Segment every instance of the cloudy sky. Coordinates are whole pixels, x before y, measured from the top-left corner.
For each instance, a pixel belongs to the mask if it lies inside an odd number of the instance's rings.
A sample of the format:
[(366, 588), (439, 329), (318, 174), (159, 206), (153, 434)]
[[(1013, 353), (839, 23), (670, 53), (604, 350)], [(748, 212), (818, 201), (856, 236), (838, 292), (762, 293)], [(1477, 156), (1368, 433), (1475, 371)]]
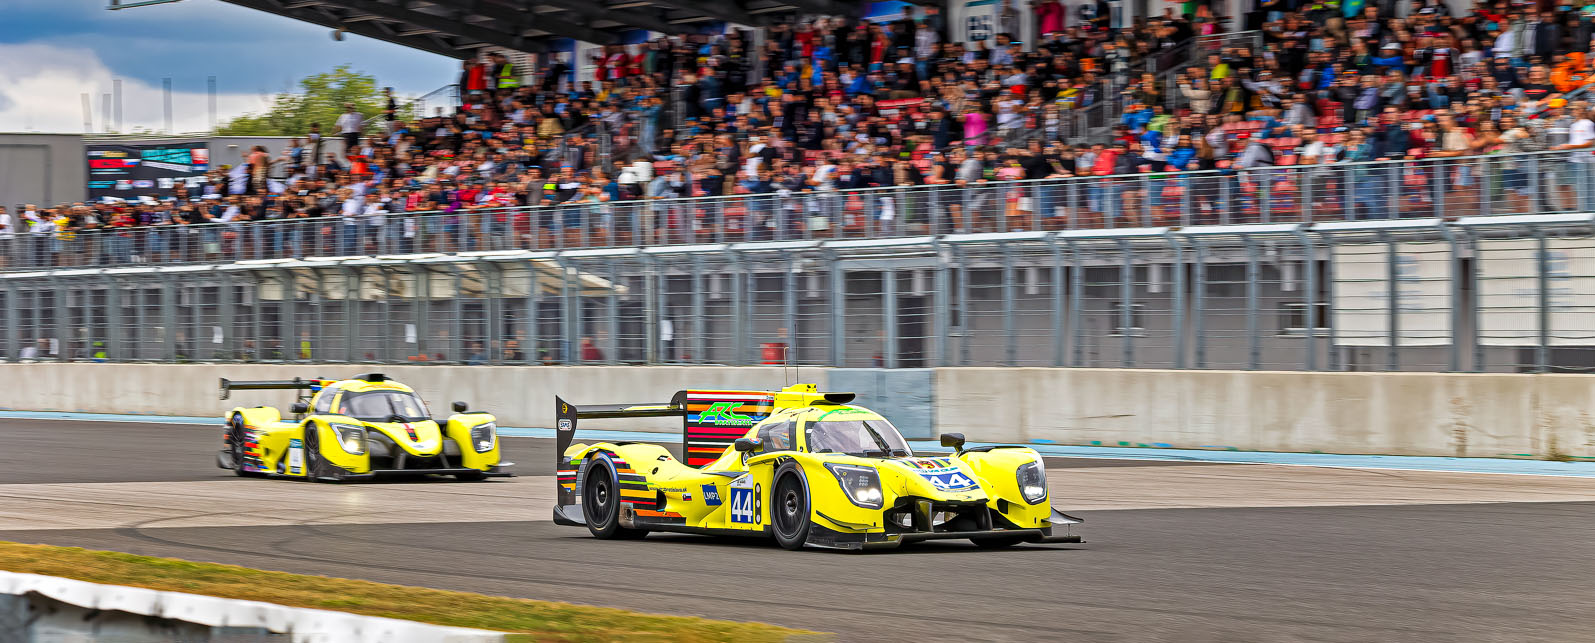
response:
[(328, 29), (213, 0), (182, 0), (176, 3), (116, 11), (106, 11), (107, 0), (0, 0), (0, 132), (84, 132), (82, 94), (91, 94), (94, 129), (101, 130), (101, 95), (111, 92), (113, 79), (122, 78), (123, 130), (164, 128), (162, 78), (173, 79), (174, 129), (180, 132), (209, 129), (206, 77), (217, 77), (219, 119), (261, 110), (269, 96), (294, 86), (298, 79), (345, 63), (406, 95), (423, 94), (453, 81), (458, 63), (447, 58), (353, 35), (334, 42)]

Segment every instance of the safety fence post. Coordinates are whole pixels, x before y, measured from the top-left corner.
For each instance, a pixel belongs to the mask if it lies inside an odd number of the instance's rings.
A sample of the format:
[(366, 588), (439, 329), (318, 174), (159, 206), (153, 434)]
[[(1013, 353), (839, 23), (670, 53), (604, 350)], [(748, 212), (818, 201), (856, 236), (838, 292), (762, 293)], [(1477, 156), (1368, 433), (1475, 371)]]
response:
[(1207, 344), (1206, 321), (1206, 247), (1201, 240), (1193, 237), (1190, 240), (1196, 251), (1192, 282), (1193, 304), (1192, 316), (1194, 320), (1193, 329), (1195, 369), (1207, 369), (1206, 348)]
[(898, 368), (898, 338), (899, 326), (897, 298), (897, 271), (888, 266), (881, 269), (880, 274), (882, 289), (883, 306), (882, 311), (882, 321), (884, 328), (883, 364), (885, 368)]
[(1134, 320), (1134, 284), (1133, 279), (1135, 263), (1128, 241), (1121, 239), (1117, 243), (1121, 256), (1119, 289), (1120, 301), (1119, 322), (1122, 339), (1122, 349), (1121, 366), (1125, 368), (1133, 367), (1135, 362), (1134, 351), (1134, 338), (1136, 331)]
[(1017, 359), (1018, 351), (1015, 328), (1015, 319), (1014, 264), (1011, 247), (1008, 242), (999, 242), (999, 249), (1002, 258), (1001, 279), (1002, 307), (1004, 338), (1004, 365), (1011, 367), (1018, 365)]
[(1185, 369), (1187, 364), (1186, 331), (1186, 300), (1187, 294), (1185, 256), (1184, 247), (1177, 236), (1166, 231), (1164, 237), (1174, 251), (1173, 276), (1173, 291), (1172, 332), (1174, 340), (1174, 369)]
[(1386, 269), (1387, 290), (1386, 297), (1388, 345), (1387, 350), (1386, 370), (1394, 371), (1399, 369), (1399, 345), (1400, 329), (1399, 312), (1401, 303), (1400, 298), (1400, 273), (1398, 248), (1396, 243), (1387, 232), (1380, 231), (1379, 237), (1386, 245)]
[(1052, 262), (1051, 324), (1052, 334), (1051, 342), (1052, 352), (1051, 364), (1055, 367), (1065, 366), (1066, 339), (1065, 330), (1065, 298), (1068, 290), (1065, 286), (1065, 272), (1059, 240), (1056, 235), (1049, 235), (1048, 244)]
[(933, 289), (932, 349), (933, 361), (930, 365), (936, 367), (950, 366), (950, 357), (948, 336), (950, 323), (950, 308), (948, 255), (949, 251), (938, 241), (933, 241), (933, 255), (936, 261), (933, 277)]
[(1550, 256), (1544, 229), (1535, 225), (1533, 229), (1537, 253), (1537, 289), (1538, 309), (1537, 319), (1538, 339), (1535, 352), (1535, 372), (1544, 373), (1549, 370), (1549, 347), (1550, 343), (1552, 302), (1550, 284)]
[(840, 260), (833, 254), (827, 254), (831, 277), (831, 317), (830, 321), (831, 341), (831, 353), (830, 366), (837, 367), (846, 366), (844, 361), (846, 338), (845, 322), (846, 302), (846, 272)]

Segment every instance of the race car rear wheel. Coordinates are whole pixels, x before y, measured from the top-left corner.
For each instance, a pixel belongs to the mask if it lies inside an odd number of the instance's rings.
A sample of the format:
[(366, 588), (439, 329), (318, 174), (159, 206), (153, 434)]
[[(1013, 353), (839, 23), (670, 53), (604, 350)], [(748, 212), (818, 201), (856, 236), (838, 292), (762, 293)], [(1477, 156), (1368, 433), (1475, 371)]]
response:
[(802, 548), (806, 542), (811, 526), (809, 497), (803, 477), (798, 471), (796, 466), (790, 463), (777, 470), (774, 489), (770, 501), (772, 532), (779, 545), (785, 549), (794, 550)]
[(231, 456), (235, 475), (241, 477), (264, 477), (266, 473), (244, 470), (245, 450), (244, 444), (247, 432), (244, 421), (241, 415), (235, 414), (229, 419), (229, 439)]
[(583, 485), (582, 502), (584, 517), (590, 532), (596, 537), (602, 539), (630, 539), (641, 538), (648, 533), (644, 530), (626, 528), (619, 525), (620, 496), (618, 478), (611, 464), (604, 457), (593, 460)]

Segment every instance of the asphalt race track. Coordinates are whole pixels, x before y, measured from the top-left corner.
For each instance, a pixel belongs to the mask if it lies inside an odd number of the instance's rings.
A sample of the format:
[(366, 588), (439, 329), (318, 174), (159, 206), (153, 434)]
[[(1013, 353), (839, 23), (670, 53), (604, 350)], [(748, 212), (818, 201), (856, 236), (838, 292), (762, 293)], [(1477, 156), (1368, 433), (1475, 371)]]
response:
[(551, 440), (505, 439), (507, 454), (523, 477), (479, 483), (435, 481), (340, 485), (237, 478), (213, 466), (219, 426), (7, 420), (0, 424), (0, 540), (71, 545), (378, 581), (779, 624), (835, 632), (844, 640), (1296, 641), (1595, 641), (1586, 620), (1595, 600), (1595, 479), (1584, 478), (1081, 459), (1048, 459), (1054, 506), (1085, 518), (1085, 544), (981, 551), (964, 542), (927, 543), (882, 553), (786, 552), (765, 541), (658, 535), (636, 542), (599, 542), (579, 528), (555, 527), (547, 518), (553, 492)]

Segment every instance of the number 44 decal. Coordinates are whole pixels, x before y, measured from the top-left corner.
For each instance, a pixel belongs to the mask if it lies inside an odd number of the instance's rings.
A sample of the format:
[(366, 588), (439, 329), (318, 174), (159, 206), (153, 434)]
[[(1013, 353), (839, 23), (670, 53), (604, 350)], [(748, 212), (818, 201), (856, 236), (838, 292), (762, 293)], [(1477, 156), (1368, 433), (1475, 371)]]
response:
[(752, 487), (738, 487), (734, 486), (729, 489), (730, 494), (729, 501), (730, 521), (735, 524), (757, 524), (762, 522), (761, 509), (759, 498), (761, 488), (759, 484)]

